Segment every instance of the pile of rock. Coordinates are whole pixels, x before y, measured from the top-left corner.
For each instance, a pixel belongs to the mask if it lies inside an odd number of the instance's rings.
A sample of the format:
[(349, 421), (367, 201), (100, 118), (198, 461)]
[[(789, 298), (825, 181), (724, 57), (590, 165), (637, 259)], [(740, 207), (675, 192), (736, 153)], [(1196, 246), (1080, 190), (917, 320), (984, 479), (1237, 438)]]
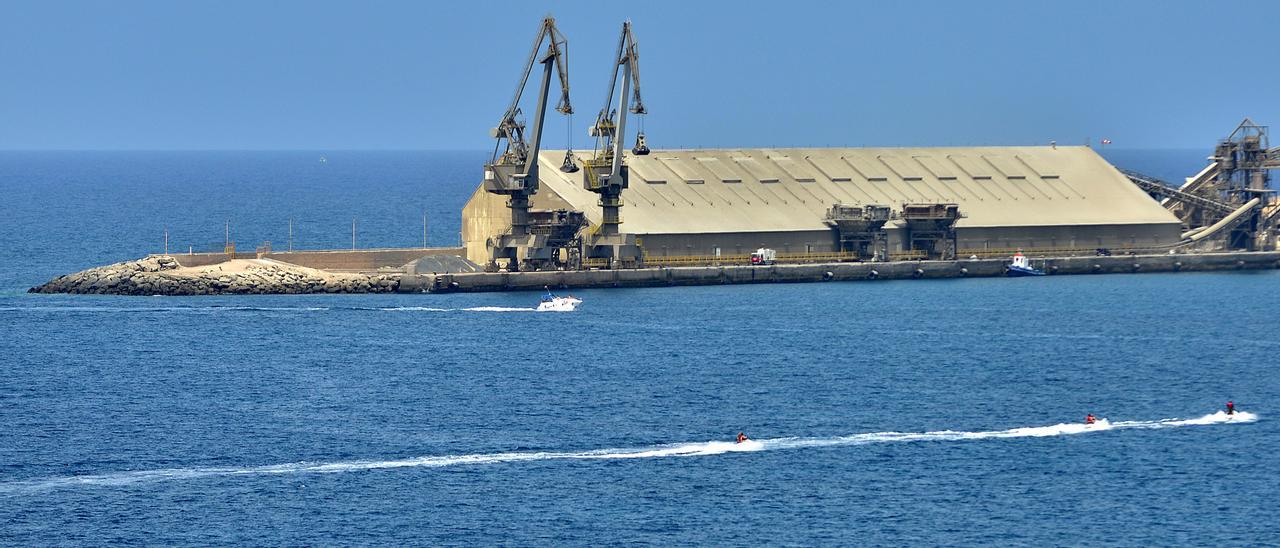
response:
[(326, 272), (267, 261), (250, 261), (225, 271), (218, 265), (200, 268), (183, 268), (170, 256), (152, 256), (144, 259), (113, 264), (59, 277), (43, 285), (28, 290), (33, 293), (105, 294), (124, 295), (189, 295), (256, 294), (347, 293), (394, 293), (399, 287), (399, 274), (382, 274), (370, 275)]

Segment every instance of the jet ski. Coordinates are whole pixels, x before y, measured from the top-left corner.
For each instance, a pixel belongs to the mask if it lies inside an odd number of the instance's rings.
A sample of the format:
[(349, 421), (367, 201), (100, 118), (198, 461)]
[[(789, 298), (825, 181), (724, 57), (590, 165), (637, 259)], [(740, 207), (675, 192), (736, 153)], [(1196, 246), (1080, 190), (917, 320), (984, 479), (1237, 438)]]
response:
[(577, 306), (581, 304), (583, 300), (570, 296), (564, 297), (553, 295), (549, 295), (544, 297), (537, 308), (538, 312), (570, 312), (575, 310)]

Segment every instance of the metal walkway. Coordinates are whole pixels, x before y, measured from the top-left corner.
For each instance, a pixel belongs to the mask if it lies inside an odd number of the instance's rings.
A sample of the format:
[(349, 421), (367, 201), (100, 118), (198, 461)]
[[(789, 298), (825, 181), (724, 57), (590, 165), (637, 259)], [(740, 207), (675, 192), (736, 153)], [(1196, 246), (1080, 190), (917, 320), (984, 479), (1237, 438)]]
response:
[[(1150, 194), (1161, 196), (1174, 200), (1194, 205), (1223, 214), (1229, 214), (1236, 210), (1235, 206), (1200, 196), (1187, 191), (1177, 189), (1161, 180), (1132, 171), (1122, 169), (1121, 172), (1125, 175), (1135, 184)], [(1189, 186), (1197, 181), (1211, 179), (1207, 177), (1198, 176), (1195, 181), (1183, 186)]]

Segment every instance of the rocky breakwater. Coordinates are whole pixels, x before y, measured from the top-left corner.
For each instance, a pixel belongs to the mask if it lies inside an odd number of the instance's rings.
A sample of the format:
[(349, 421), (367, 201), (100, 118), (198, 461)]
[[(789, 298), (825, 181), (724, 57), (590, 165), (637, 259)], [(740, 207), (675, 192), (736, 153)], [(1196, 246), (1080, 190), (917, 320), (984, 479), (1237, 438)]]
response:
[(29, 289), (31, 293), (103, 294), (120, 295), (175, 295), (270, 294), (356, 293), (394, 293), (399, 287), (400, 274), (375, 274), (337, 273), (302, 267), (276, 261), (260, 259), (239, 259), (201, 267), (183, 267), (170, 256), (151, 256), (144, 259), (113, 264), (59, 277), (43, 285)]

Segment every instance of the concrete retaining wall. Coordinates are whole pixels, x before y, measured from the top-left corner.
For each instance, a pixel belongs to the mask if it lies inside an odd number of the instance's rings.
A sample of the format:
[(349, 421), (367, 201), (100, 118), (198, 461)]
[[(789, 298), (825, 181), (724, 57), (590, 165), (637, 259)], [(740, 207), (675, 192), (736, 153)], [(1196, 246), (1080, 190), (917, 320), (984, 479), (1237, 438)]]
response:
[(403, 249), (336, 251), (302, 251), (271, 253), (263, 257), (301, 266), (325, 270), (369, 271), (385, 268), (400, 268), (413, 261), (425, 256), (434, 255), (461, 255), (465, 253), (464, 248), (421, 248), (417, 249)]
[[(402, 292), (478, 292), (540, 289), (546, 286), (562, 289), (583, 288), (637, 287), (757, 283), (787, 283), (833, 281), (858, 281), (896, 279), (919, 279), (1004, 276), (1009, 259), (981, 259), (977, 260), (892, 262), (884, 263), (838, 263), (791, 265), (651, 268), (647, 269), (500, 273), (475, 273), (427, 276), (404, 276), (398, 289)], [(1050, 275), (1266, 269), (1280, 268), (1280, 252), (1242, 252), (1187, 255), (1147, 255), (1098, 257), (1034, 258), (1031, 265), (1043, 269)]]
[[(180, 265), (184, 267), (193, 267), (206, 266), (220, 263), (235, 259), (254, 259), (258, 257), (254, 252), (240, 252), (235, 254), (217, 253), (204, 253), (164, 255), (167, 257), (172, 257)], [(149, 257), (158, 257), (162, 255), (152, 255)]]
[(265, 254), (260, 257), (255, 252), (237, 253), (233, 256), (223, 253), (180, 254), (171, 256), (183, 267), (205, 266), (224, 262), (233, 258), (240, 259), (266, 258), (304, 267), (336, 271), (376, 271), (383, 268), (400, 268), (413, 261), (425, 256), (434, 255), (464, 255), (464, 248), (410, 248), (355, 250), (331, 250), (276, 252)]

